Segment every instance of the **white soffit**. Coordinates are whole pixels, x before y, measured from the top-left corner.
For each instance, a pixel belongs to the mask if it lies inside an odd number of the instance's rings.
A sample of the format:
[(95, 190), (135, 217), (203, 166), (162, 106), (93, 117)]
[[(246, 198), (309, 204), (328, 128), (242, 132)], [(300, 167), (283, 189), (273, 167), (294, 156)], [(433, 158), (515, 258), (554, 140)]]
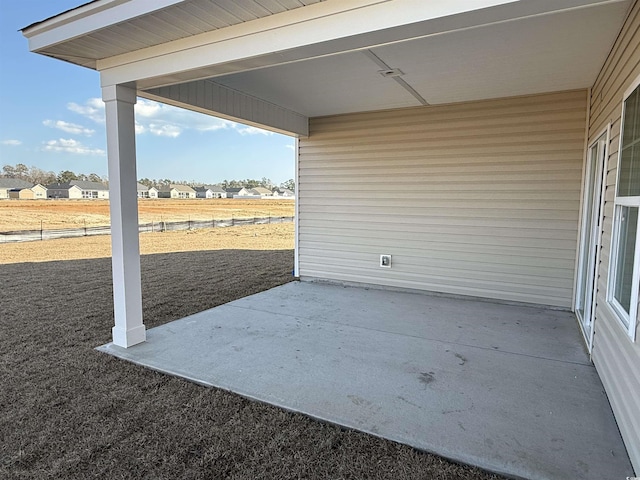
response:
[[(371, 48), (371, 52), (388, 66), (402, 70), (402, 79), (431, 105), (585, 88), (592, 86), (621, 27), (630, 4), (625, 1), (537, 16), (442, 34)], [(383, 78), (379, 73), (381, 67), (366, 50), (362, 50), (217, 77), (215, 82), (281, 106), (309, 117), (421, 105), (419, 101), (392, 78)]]
[(242, 91), (297, 112), (308, 117), (339, 113), (386, 109), (413, 106), (417, 104), (415, 99), (396, 82), (377, 73), (381, 68), (361, 52), (353, 52), (344, 54), (291, 64), (223, 77), (217, 77), (213, 81), (236, 90)]
[(97, 60), (115, 56), (243, 23), (325, 1), (321, 0), (154, 0), (150, 1), (128, 0), (95, 0), (77, 8), (24, 28), (23, 33), (29, 40), (31, 50), (94, 69)]

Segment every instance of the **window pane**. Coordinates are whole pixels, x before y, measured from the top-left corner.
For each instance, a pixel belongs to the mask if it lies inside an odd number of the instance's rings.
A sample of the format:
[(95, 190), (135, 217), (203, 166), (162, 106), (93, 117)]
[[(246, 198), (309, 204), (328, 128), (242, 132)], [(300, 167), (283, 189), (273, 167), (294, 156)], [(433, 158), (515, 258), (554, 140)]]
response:
[(614, 289), (614, 297), (628, 314), (630, 310), (632, 291), (634, 254), (637, 230), (638, 218), (638, 207), (620, 207), (619, 231), (618, 246), (617, 264)]
[(634, 155), (638, 155), (640, 152), (640, 148), (636, 148), (635, 146), (629, 146), (622, 150), (620, 165), (620, 175), (618, 187), (618, 196), (632, 196), (640, 194), (636, 192), (640, 184), (638, 177), (638, 172), (640, 172), (640, 166), (637, 157), (634, 162)]
[(640, 91), (640, 87), (629, 96), (625, 102), (624, 124), (623, 129), (622, 149), (619, 168), (620, 170), (618, 188), (618, 196), (640, 196)]

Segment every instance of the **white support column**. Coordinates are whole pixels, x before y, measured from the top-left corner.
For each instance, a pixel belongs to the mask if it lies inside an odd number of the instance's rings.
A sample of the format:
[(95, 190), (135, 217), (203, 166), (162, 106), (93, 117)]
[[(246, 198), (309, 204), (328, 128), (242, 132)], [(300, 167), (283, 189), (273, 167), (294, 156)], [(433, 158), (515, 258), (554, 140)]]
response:
[(142, 315), (142, 304), (138, 220), (134, 106), (137, 97), (135, 88), (117, 85), (103, 87), (103, 99), (106, 109), (107, 144), (112, 244), (112, 261), (115, 325), (112, 330), (113, 343), (126, 348), (145, 341), (146, 335)]

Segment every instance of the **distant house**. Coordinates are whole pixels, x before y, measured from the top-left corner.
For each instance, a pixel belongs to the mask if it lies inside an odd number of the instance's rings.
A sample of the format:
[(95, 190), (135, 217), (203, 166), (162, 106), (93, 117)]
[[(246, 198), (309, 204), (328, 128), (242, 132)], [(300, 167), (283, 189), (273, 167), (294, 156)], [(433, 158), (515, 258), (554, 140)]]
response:
[(255, 187), (250, 190), (249, 191), (251, 195), (258, 195), (261, 197), (271, 197), (273, 196), (273, 192), (267, 188), (263, 187)]
[(47, 188), (44, 186), (40, 184), (35, 184), (31, 189), (34, 193), (34, 198), (37, 199), (46, 199), (47, 197)]
[(47, 199), (47, 188), (39, 184), (38, 184), (30, 188), (16, 188), (9, 191), (9, 198), (14, 199)]
[(138, 198), (146, 198), (157, 199), (158, 197), (158, 191), (159, 190), (154, 187), (148, 187), (138, 182), (137, 187), (137, 194)]
[(289, 189), (280, 187), (278, 187), (273, 189), (273, 196), (276, 197), (292, 198), (295, 197), (295, 193)]
[(30, 188), (34, 185), (31, 183), (20, 179), (8, 178), (0, 178), (0, 199), (6, 199), (11, 198), (9, 193), (11, 190), (20, 189)]
[(196, 198), (196, 191), (192, 188), (186, 185), (172, 185), (160, 188), (158, 191), (158, 198), (166, 198), (181, 199)]
[(47, 198), (54, 199), (83, 199), (83, 193), (82, 189), (78, 186), (67, 183), (55, 183), (46, 186), (47, 192)]
[(213, 198), (213, 194), (211, 190), (204, 186), (196, 186), (192, 188), (196, 191), (196, 198), (207, 198), (205, 199)]
[(59, 198), (76, 199), (109, 199), (109, 193), (108, 186), (100, 182), (80, 181), (74, 180), (67, 183), (57, 183), (51, 184), (46, 187), (47, 191), (47, 198), (51, 198), (55, 199)]
[(218, 185), (212, 185), (208, 187), (213, 191), (215, 197), (213, 198), (227, 198), (227, 193), (224, 188)]
[(213, 197), (211, 198), (227, 198), (227, 194), (226, 190), (219, 185), (205, 185), (206, 189), (207, 188), (212, 191)]
[(18, 188), (16, 189), (9, 190), (9, 198), (12, 199), (35, 199), (35, 195), (33, 191), (29, 188), (25, 188), (21, 189)]
[(227, 193), (222, 187), (215, 185), (205, 185), (203, 186), (193, 187), (196, 192), (196, 198), (205, 198), (209, 199), (216, 198), (227, 198)]
[(252, 195), (249, 191), (243, 187), (237, 188), (239, 187), (231, 187), (226, 189), (227, 198), (231, 198), (248, 196)]
[(79, 187), (82, 191), (82, 194), (81, 198), (86, 199), (109, 199), (109, 190), (107, 185), (103, 183), (99, 182), (72, 180), (74, 181), (69, 182), (70, 185)]

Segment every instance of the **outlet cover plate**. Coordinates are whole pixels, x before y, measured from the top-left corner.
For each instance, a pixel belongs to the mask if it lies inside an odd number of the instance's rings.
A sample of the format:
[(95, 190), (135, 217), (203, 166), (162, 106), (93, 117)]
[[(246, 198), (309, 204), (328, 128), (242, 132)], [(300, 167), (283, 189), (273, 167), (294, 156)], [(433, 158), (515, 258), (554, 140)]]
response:
[(380, 267), (387, 268), (391, 268), (392, 255), (388, 254), (383, 254), (381, 255), (380, 256)]

